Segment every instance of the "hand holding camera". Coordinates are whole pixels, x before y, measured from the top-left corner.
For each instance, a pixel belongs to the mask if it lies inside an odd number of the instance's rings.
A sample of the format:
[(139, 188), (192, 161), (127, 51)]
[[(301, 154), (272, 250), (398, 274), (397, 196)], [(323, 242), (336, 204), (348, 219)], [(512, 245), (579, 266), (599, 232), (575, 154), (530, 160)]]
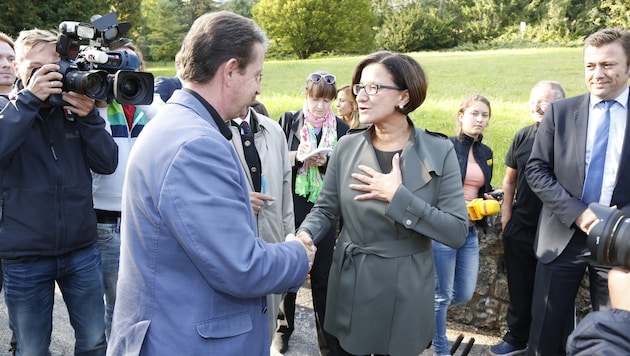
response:
[(630, 289), (630, 272), (626, 269), (617, 267), (610, 270), (608, 274), (608, 285), (612, 308), (618, 309), (622, 309), (630, 311), (630, 298), (628, 298), (628, 292)]
[(40, 99), (43, 101), (47, 100), (50, 95), (55, 94), (61, 94), (62, 80), (63, 79), (62, 75), (58, 72), (59, 66), (55, 64), (47, 64), (35, 69), (34, 70), (27, 84), (27, 89)]
[(69, 105), (64, 106), (64, 109), (68, 110), (74, 113), (80, 117), (86, 117), (92, 110), (95, 104), (95, 100), (85, 95), (74, 92), (63, 92), (62, 97), (63, 101), (69, 104)]
[(590, 203), (589, 208), (596, 217), (597, 220), (589, 226), (587, 240), (587, 244), (590, 254), (585, 254), (584, 257), (594, 257), (597, 262), (602, 264), (618, 266), (623, 266), (627, 269), (630, 269), (630, 218), (626, 217), (622, 210), (596, 203)]

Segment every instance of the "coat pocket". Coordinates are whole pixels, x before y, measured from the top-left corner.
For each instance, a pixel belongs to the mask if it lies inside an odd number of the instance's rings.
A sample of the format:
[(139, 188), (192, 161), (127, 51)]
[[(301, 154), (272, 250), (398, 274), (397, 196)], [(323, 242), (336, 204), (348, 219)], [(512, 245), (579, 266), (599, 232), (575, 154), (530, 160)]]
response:
[(246, 312), (245, 312), (200, 322), (196, 323), (197, 332), (204, 338), (217, 338), (215, 339), (232, 337), (250, 332), (253, 328), (253, 323), (250, 314)]

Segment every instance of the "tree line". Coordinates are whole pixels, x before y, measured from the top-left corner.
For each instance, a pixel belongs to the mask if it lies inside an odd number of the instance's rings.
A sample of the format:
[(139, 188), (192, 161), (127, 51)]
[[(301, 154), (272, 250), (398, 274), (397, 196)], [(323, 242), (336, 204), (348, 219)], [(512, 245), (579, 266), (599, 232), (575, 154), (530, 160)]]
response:
[[(615, 26), (630, 27), (630, 0), (230, 0), (224, 1), (202, 0), (146, 0), (138, 1), (116, 0), (5, 0), (0, 5), (0, 31), (16, 37), (20, 30), (33, 28), (56, 29), (59, 23), (66, 20), (89, 22), (92, 15), (116, 11), (120, 21), (130, 21), (133, 27), (129, 37), (135, 41), (147, 59), (155, 61), (168, 61), (173, 59), (185, 34), (196, 17), (208, 11), (229, 10), (254, 19), (267, 33), (270, 38), (269, 55), (273, 57), (302, 58), (331, 54), (362, 54), (378, 49), (406, 52), (429, 50), (490, 48), (495, 47), (570, 44), (601, 28)], [(521, 23), (525, 23), (524, 32)]]

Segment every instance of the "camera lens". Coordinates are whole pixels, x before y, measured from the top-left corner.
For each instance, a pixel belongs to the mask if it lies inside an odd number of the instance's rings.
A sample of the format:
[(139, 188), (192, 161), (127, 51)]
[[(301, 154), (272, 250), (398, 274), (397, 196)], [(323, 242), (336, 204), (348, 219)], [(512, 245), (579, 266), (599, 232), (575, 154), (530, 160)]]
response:
[(593, 203), (588, 206), (600, 220), (590, 231), (587, 240), (588, 248), (600, 263), (611, 265), (624, 266), (630, 269), (630, 219), (625, 216), (621, 210), (615, 209), (596, 203)]
[(108, 87), (107, 82), (106, 73), (101, 71), (83, 71), (75, 70), (67, 73), (64, 79), (68, 90), (83, 94), (94, 99), (102, 99), (106, 97)]
[(92, 73), (85, 76), (81, 82), (83, 89), (86, 93), (90, 93), (94, 95), (99, 92), (104, 85), (105, 84), (100, 76), (96, 75)]
[(125, 78), (125, 80), (120, 84), (121, 94), (126, 98), (132, 98), (138, 95), (141, 86), (139, 82), (134, 78)]
[(113, 96), (120, 104), (141, 105), (147, 105), (151, 103), (153, 99), (153, 75), (150, 73), (138, 72), (125, 70), (121, 70), (116, 73), (112, 86), (113, 92)]

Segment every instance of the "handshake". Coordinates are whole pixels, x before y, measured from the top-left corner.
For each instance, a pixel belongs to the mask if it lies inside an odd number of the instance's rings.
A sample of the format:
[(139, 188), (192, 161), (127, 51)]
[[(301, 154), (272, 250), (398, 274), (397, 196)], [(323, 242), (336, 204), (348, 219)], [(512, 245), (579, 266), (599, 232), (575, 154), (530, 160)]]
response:
[(304, 231), (299, 231), (297, 234), (298, 235), (290, 234), (286, 236), (285, 241), (298, 241), (302, 244), (305, 249), (308, 258), (309, 266), (309, 273), (312, 268), (317, 248), (316, 248), (310, 235)]
[(483, 217), (499, 213), (500, 209), (500, 203), (496, 200), (480, 198), (471, 200), (467, 205), (467, 208), (469, 216), (473, 221), (481, 220)]

